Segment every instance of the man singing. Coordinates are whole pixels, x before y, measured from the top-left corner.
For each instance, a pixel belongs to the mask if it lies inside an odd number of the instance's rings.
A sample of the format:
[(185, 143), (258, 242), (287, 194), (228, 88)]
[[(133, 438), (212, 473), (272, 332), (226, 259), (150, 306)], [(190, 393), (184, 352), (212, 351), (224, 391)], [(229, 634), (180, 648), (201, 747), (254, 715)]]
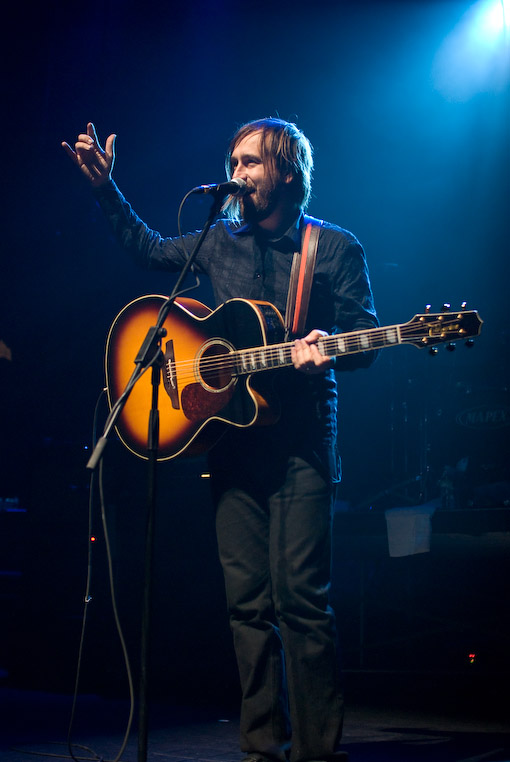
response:
[[(232, 298), (268, 301), (285, 315), (293, 255), (301, 249), (302, 231), (308, 222), (321, 226), (304, 333), (294, 338), (291, 367), (275, 371), (274, 382), (282, 410), (274, 426), (241, 428), (232, 426), (209, 454), (219, 554), (224, 574), (228, 609), (242, 688), (241, 747), (247, 762), (334, 762), (348, 758), (339, 748), (343, 717), (343, 702), (338, 676), (335, 617), (328, 603), (331, 557), (331, 516), (335, 486), (341, 478), (337, 450), (337, 393), (335, 372), (369, 366), (375, 357), (371, 350), (337, 359), (322, 355), (317, 343), (321, 336), (378, 326), (364, 252), (358, 240), (349, 232), (333, 224), (304, 216), (310, 196), (313, 162), (310, 142), (294, 124), (271, 118), (246, 123), (232, 136), (226, 158), (227, 178), (245, 181), (244, 193), (227, 198), (224, 216), (211, 227), (195, 262), (195, 270), (210, 277), (217, 306)], [(123, 248), (143, 267), (178, 272), (186, 261), (179, 238), (165, 238), (141, 222), (112, 180), (115, 136), (109, 135), (103, 151), (91, 122), (72, 148), (64, 142), (65, 150), (91, 183), (96, 197)], [(188, 250), (197, 233), (186, 236)]]

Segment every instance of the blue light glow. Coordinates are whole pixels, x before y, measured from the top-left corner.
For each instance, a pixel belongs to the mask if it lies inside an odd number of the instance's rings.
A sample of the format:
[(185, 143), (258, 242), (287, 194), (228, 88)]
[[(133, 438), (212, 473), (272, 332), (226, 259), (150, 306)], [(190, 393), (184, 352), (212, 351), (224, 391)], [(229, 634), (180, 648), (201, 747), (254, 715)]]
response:
[(497, 0), (492, 2), (487, 3), (487, 7), (480, 10), (480, 25), (481, 33), (486, 35), (489, 38), (496, 36), (508, 29), (508, 25), (510, 21), (510, 0)]
[(479, 92), (500, 92), (510, 83), (510, 0), (480, 0), (470, 6), (453, 30), (444, 40), (436, 55), (433, 73), (436, 88), (447, 97), (454, 100), (466, 100)]

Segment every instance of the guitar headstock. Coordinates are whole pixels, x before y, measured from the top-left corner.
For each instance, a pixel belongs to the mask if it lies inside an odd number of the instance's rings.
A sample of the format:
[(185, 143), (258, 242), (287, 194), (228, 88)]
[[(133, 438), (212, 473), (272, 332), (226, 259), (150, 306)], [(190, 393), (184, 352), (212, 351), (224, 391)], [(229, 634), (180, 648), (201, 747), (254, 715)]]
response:
[(430, 348), (433, 353), (438, 351), (434, 349), (437, 344), (446, 343), (449, 350), (453, 349), (455, 341), (464, 340), (467, 346), (472, 346), (474, 337), (480, 335), (482, 321), (476, 310), (467, 310), (464, 302), (459, 311), (452, 311), (450, 304), (444, 303), (440, 312), (432, 313), (428, 304), (424, 313), (415, 315), (409, 322), (401, 326), (401, 342), (410, 343), (419, 348)]

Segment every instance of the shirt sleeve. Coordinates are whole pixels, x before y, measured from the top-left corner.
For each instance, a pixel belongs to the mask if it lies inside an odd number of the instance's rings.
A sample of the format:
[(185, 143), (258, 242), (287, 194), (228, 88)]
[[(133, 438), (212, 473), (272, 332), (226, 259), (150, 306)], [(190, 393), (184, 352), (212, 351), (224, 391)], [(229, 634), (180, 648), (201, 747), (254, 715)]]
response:
[[(376, 328), (379, 324), (375, 309), (366, 257), (363, 248), (354, 236), (350, 236), (339, 255), (335, 257), (336, 261), (332, 285), (333, 295), (335, 302), (335, 333), (339, 333)], [(378, 355), (378, 350), (368, 350), (342, 357), (337, 357), (334, 366), (336, 371), (352, 370), (362, 367), (368, 367), (373, 363)]]
[[(136, 264), (145, 269), (176, 271), (180, 270), (185, 263), (188, 255), (187, 251), (183, 250), (181, 238), (163, 238), (158, 231), (152, 229), (139, 218), (113, 181), (93, 190), (94, 195), (119, 244), (131, 257)], [(195, 234), (189, 234), (184, 237), (186, 247), (190, 252)], [(202, 262), (198, 258), (194, 265), (198, 271), (202, 271)]]

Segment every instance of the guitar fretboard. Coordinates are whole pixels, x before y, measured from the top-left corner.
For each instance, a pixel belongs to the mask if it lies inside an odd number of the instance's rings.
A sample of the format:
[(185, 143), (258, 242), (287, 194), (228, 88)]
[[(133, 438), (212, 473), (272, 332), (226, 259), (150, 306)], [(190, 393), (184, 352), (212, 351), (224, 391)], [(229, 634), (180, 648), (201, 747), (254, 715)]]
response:
[[(410, 322), (326, 336), (319, 339), (318, 348), (323, 356), (337, 357), (409, 343), (419, 347), (433, 346), (438, 343), (451, 342), (477, 334), (481, 322), (476, 311), (465, 311), (458, 313), (441, 313), (416, 315)], [(291, 350), (294, 343), (289, 342), (233, 351), (229, 358), (234, 375), (244, 375), (267, 369), (272, 369), (292, 365)]]
[[(401, 343), (400, 331), (401, 325), (383, 327), (324, 337), (318, 340), (318, 348), (322, 355), (333, 357), (363, 352)], [(291, 351), (293, 342), (283, 343), (235, 351), (230, 357), (234, 362), (236, 370), (236, 375), (248, 374), (267, 369), (273, 369), (292, 365)]]

